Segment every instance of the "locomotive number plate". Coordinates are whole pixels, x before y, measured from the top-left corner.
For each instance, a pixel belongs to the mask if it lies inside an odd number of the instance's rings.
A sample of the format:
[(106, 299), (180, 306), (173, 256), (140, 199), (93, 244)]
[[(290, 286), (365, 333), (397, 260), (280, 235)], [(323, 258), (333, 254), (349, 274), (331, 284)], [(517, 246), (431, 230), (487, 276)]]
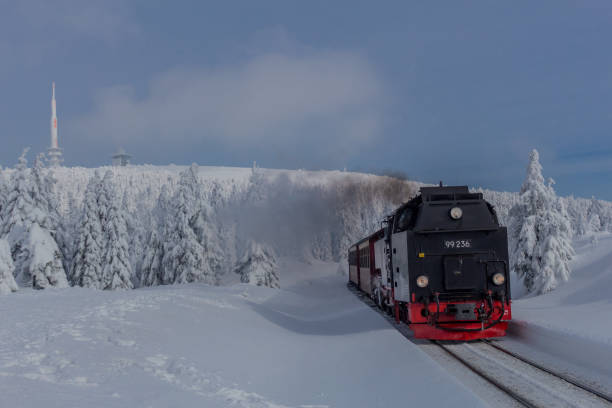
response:
[(444, 247), (447, 249), (452, 249), (471, 248), (472, 246), (472, 240), (468, 239), (464, 239), (466, 240), (445, 240), (444, 243)]

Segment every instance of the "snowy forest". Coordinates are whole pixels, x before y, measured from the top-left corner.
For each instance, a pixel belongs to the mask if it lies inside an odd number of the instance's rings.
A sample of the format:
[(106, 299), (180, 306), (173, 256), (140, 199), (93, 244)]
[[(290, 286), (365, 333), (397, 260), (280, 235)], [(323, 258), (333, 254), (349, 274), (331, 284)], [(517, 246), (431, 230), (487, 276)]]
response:
[[(344, 270), (348, 245), (379, 228), (383, 217), (417, 193), (421, 183), (391, 177), (336, 171), (301, 171), (189, 166), (137, 166), (90, 169), (73, 167), (47, 168), (44, 155), (38, 155), (29, 166), (26, 150), (14, 167), (0, 170), (0, 293), (10, 293), (21, 287), (37, 288), (77, 286), (107, 290), (196, 282), (218, 285), (240, 282), (275, 287), (283, 285), (278, 270), (278, 257), (340, 262), (340, 271)], [(573, 257), (572, 237), (602, 231), (612, 231), (612, 203), (591, 198), (557, 197), (553, 180), (544, 180), (538, 154), (534, 149), (530, 156), (525, 180), (519, 194), (478, 189), (494, 206), (501, 222), (508, 227), (512, 267), (530, 293), (548, 292), (570, 276), (569, 262)]]

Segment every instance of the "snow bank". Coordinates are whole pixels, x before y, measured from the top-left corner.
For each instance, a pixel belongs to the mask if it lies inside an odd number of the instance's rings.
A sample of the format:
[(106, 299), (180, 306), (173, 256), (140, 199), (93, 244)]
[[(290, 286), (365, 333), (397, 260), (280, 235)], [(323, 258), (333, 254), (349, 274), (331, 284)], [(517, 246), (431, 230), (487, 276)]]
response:
[(571, 265), (573, 272), (568, 282), (558, 287), (555, 291), (541, 296), (523, 298), (513, 301), (513, 322), (510, 326), (508, 344), (520, 348), (522, 352), (532, 353), (537, 352), (565, 371), (580, 373), (582, 377), (590, 378), (612, 391), (612, 323), (612, 233), (599, 233), (584, 236), (575, 240), (574, 245), (577, 254)]
[(281, 290), (245, 285), (213, 287), (200, 284), (178, 285), (112, 292), (78, 288), (50, 291), (23, 290), (14, 296), (0, 297), (3, 321), (0, 330), (0, 406), (39, 407), (85, 406), (90, 407), (242, 407), (246, 408), (313, 407), (389, 407), (396, 406), (477, 407), (485, 405), (345, 288), (345, 278), (336, 275), (337, 264), (316, 262), (311, 265), (281, 259), (279, 263), (286, 286)]

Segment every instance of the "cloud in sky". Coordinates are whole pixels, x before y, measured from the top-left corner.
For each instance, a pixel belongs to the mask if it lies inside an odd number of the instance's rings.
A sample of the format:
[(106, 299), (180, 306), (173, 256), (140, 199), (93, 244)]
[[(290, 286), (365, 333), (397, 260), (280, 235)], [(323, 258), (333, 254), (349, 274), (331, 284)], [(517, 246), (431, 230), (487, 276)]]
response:
[(177, 68), (154, 76), (149, 82), (144, 95), (139, 95), (133, 85), (121, 85), (99, 90), (95, 96), (93, 110), (65, 125), (66, 133), (82, 135), (86, 139), (100, 141), (110, 137), (116, 145), (126, 145), (154, 143), (159, 147), (181, 144), (183, 148), (204, 142), (236, 149), (277, 149), (298, 155), (309, 154), (330, 157), (339, 152), (348, 152), (371, 141), (381, 129), (383, 86), (372, 65), (360, 55), (346, 52), (322, 51), (297, 54), (269, 52), (253, 56), (244, 62), (212, 69), (190, 68)]
[(56, 0), (52, 1), (40, 0), (22, 0), (14, 4), (14, 15), (22, 22), (21, 27), (26, 30), (35, 30), (32, 34), (36, 35), (41, 32), (53, 33), (52, 37), (65, 34), (71, 36), (79, 35), (110, 43), (116, 42), (120, 38), (139, 32), (139, 26), (131, 19), (125, 2), (110, 0), (102, 2), (85, 2), (77, 0)]
[(3, 64), (0, 64), (0, 70), (4, 71), (42, 65), (55, 57), (71, 52), (77, 42), (86, 41), (112, 47), (122, 39), (138, 35), (141, 29), (127, 11), (126, 3), (115, 0), (100, 2), (86, 2), (75, 0), (21, 0), (3, 5), (0, 29), (0, 53), (3, 57)]

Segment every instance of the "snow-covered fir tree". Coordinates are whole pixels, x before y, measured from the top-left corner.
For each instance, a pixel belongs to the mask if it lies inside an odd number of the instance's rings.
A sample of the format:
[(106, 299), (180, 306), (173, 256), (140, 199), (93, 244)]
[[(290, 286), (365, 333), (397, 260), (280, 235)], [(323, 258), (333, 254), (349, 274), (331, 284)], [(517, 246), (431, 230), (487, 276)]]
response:
[(603, 217), (602, 215), (601, 220), (602, 230), (612, 232), (612, 206), (608, 205), (604, 210)]
[(18, 287), (13, 276), (14, 268), (13, 260), (12, 260), (8, 241), (0, 238), (0, 295), (9, 293), (17, 291)]
[(277, 268), (276, 255), (272, 249), (252, 240), (249, 243), (245, 254), (239, 263), (235, 268), (235, 273), (239, 274), (241, 282), (259, 286), (264, 286), (272, 288), (280, 288), (279, 278), (277, 274)]
[(131, 263), (128, 242), (128, 226), (125, 212), (116, 195), (116, 189), (113, 182), (113, 174), (109, 169), (102, 180), (100, 188), (100, 198), (99, 203), (102, 217), (103, 246), (102, 267), (102, 289), (108, 290), (123, 289), (129, 289), (133, 288)]
[(11, 176), (7, 190), (5, 203), (2, 209), (2, 225), (0, 229), (0, 235), (4, 237), (8, 237), (13, 257), (18, 249), (16, 246), (20, 246), (19, 240), (23, 235), (23, 230), (31, 221), (34, 209), (33, 201), (29, 189), (30, 176), (26, 157), (28, 149), (25, 149), (19, 158), (16, 166)]
[(67, 208), (61, 218), (56, 235), (56, 240), (62, 255), (64, 268), (66, 272), (66, 276), (72, 281), (72, 264), (76, 249), (76, 242), (75, 237), (78, 237), (78, 229), (81, 213), (80, 203), (75, 199), (73, 193), (69, 191), (68, 196)]
[(101, 181), (97, 171), (90, 179), (85, 192), (80, 219), (77, 229), (76, 249), (73, 257), (71, 271), (71, 280), (72, 284), (84, 287), (103, 289), (102, 279), (103, 239), (103, 234), (101, 214), (97, 197), (101, 186)]
[(510, 241), (512, 245), (512, 259), (513, 269), (523, 281), (528, 291), (539, 294), (553, 290), (561, 282), (567, 281), (570, 275), (570, 268), (569, 263), (574, 253), (571, 242), (571, 229), (569, 219), (563, 201), (557, 197), (552, 186), (552, 180), (546, 185), (543, 177), (538, 153), (535, 149), (531, 152), (526, 178), (521, 189), (518, 203), (514, 205), (510, 211), (511, 220), (510, 233)]
[(221, 192), (222, 188), (219, 182), (214, 181), (208, 189), (209, 193), (204, 195), (202, 206), (202, 214), (205, 225), (198, 233), (200, 241), (205, 250), (205, 257), (214, 273), (217, 283), (220, 283), (222, 276), (226, 273), (231, 271), (231, 266), (235, 264), (236, 260), (236, 250), (235, 221), (225, 219), (219, 215), (226, 205), (226, 200)]
[(45, 168), (45, 158), (44, 154), (39, 154), (35, 159), (34, 164), (31, 170), (31, 181), (30, 186), (33, 203), (35, 208), (39, 209), (40, 217), (36, 221), (41, 228), (45, 228), (55, 237), (57, 231), (60, 216), (58, 210), (58, 205), (54, 190), (57, 182), (52, 169)]
[(141, 221), (142, 219), (138, 217), (131, 211), (127, 192), (124, 192), (122, 196), (120, 208), (126, 223), (127, 235), (129, 238), (128, 250), (133, 271), (133, 281), (137, 284), (140, 273), (141, 263), (145, 240), (147, 235), (146, 228)]
[(33, 286), (37, 288), (45, 288), (50, 286), (63, 287), (67, 286), (67, 280), (62, 261), (62, 257), (55, 239), (58, 218), (53, 195), (53, 186), (56, 181), (53, 177), (44, 167), (43, 156), (38, 156), (32, 169), (27, 168), (26, 149), (21, 156), (11, 178), (10, 189), (6, 205), (3, 210), (2, 236), (7, 238), (11, 247), (11, 253), (15, 266), (15, 274), (18, 284), (25, 286)]
[(586, 209), (580, 205), (580, 200), (577, 200), (574, 196), (569, 196), (564, 199), (568, 215), (570, 219), (571, 228), (573, 236), (581, 236), (587, 233), (586, 213)]
[(21, 271), (17, 278), (21, 282), (31, 282), (33, 287), (37, 289), (44, 289), (50, 287), (64, 288), (69, 286), (63, 266), (61, 253), (55, 241), (48, 230), (41, 228), (38, 224), (34, 223), (30, 227), (28, 233), (27, 250), (29, 253), (27, 269)]
[(0, 228), (2, 225), (2, 210), (5, 205), (6, 205), (8, 193), (8, 189), (7, 182), (5, 179), (5, 175), (0, 166)]
[(210, 271), (210, 276), (205, 279), (208, 283), (219, 284), (226, 260), (224, 253), (220, 245), (219, 231), (213, 220), (213, 210), (207, 203), (201, 202), (197, 213), (194, 217), (192, 223), (195, 232), (199, 242), (203, 249), (203, 256), (206, 267), (205, 269)]
[(164, 239), (164, 256), (162, 262), (163, 271), (162, 276), (162, 284), (197, 282), (215, 284), (215, 276), (209, 265), (204, 258), (204, 250), (194, 229), (194, 222), (200, 215), (200, 200), (201, 194), (199, 181), (197, 175), (198, 169), (196, 165), (192, 165), (188, 169), (181, 173), (177, 190), (172, 200), (171, 214), (167, 221), (166, 232)]
[(166, 225), (171, 206), (171, 198), (168, 191), (168, 186), (164, 184), (158, 197), (156, 205), (148, 219), (149, 231), (145, 243), (145, 247), (143, 253), (143, 258), (140, 263), (139, 282), (139, 286), (156, 286), (164, 283), (163, 268), (162, 263), (164, 255), (164, 243), (162, 238), (164, 237), (168, 226)]
[(164, 279), (163, 274), (162, 262), (164, 253), (163, 250), (163, 244), (160, 239), (157, 230), (151, 231), (149, 236), (141, 265), (141, 271), (139, 279), (139, 286), (156, 286), (162, 284)]
[(592, 197), (588, 208), (587, 213), (586, 220), (587, 218), (588, 231), (593, 232), (599, 232), (605, 229), (603, 224), (602, 226), (602, 218), (604, 215), (605, 211), (602, 204), (594, 197)]

